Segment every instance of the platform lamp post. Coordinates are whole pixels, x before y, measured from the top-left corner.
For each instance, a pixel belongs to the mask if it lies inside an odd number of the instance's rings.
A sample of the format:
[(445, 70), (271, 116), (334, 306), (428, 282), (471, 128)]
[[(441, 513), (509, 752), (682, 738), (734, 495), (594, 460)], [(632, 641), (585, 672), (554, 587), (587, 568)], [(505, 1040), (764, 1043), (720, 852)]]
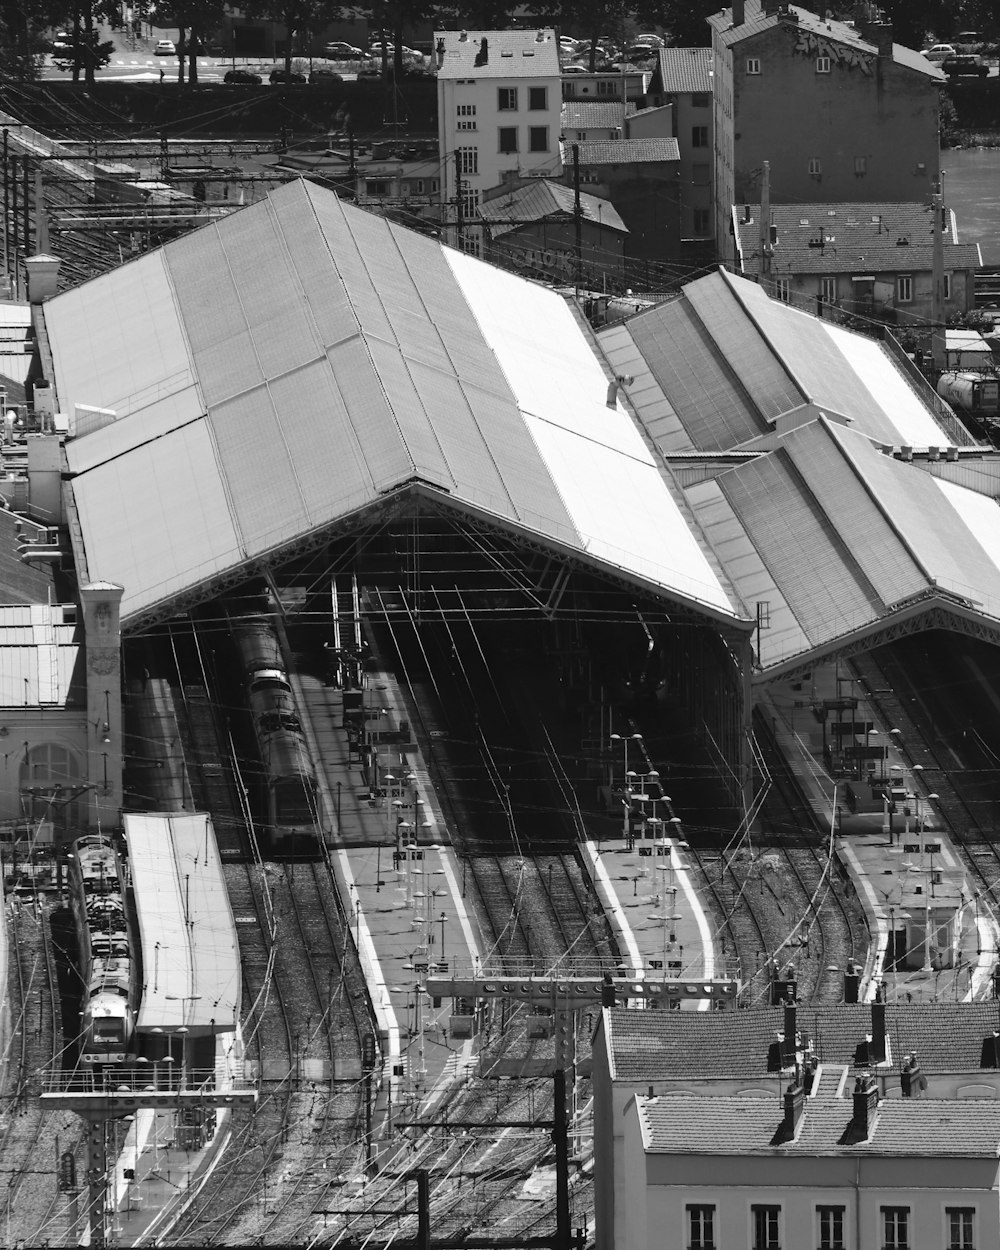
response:
[[(931, 940), (931, 898), (933, 890), (933, 866), (932, 851), (923, 837), (923, 814), (921, 810), (920, 819), (921, 839), (926, 863), (925, 906), (925, 956), (922, 971), (929, 973), (932, 969)], [(936, 794), (930, 794), (928, 800), (939, 798)]]
[(630, 777), (629, 764), (629, 743), (634, 742), (638, 744), (642, 742), (642, 734), (635, 733), (630, 735), (610, 734), (610, 743), (621, 743), (623, 748), (623, 837), (627, 841), (629, 832), (630, 796)]

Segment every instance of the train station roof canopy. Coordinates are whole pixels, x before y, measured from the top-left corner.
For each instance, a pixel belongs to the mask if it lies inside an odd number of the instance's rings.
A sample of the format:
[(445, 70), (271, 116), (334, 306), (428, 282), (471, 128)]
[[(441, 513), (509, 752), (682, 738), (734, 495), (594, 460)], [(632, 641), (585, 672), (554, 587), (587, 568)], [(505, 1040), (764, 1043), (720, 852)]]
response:
[(651, 441), (670, 465), (731, 584), (749, 611), (760, 613), (756, 643), (760, 681), (811, 665), (821, 656), (866, 649), (897, 634), (939, 625), (1000, 641), (1000, 510), (996, 502), (998, 473), (992, 448), (979, 446), (909, 365), (880, 343), (770, 299), (758, 285), (721, 271), (686, 286), (682, 296), (600, 332), (599, 340), (615, 371), (635, 376), (628, 394)]
[(313, 184), (296, 181), (244, 209), (42, 305), (58, 405), (71, 419), (67, 446), (75, 556), (82, 575), (124, 585), (122, 627), (135, 629), (190, 605), (400, 501), (498, 526), (519, 539), (736, 628), (750, 628), (685, 507), (684, 497), (620, 401), (607, 402), (611, 377), (586, 325), (559, 295), (352, 206)]
[(136, 1027), (141, 1032), (186, 1033), (193, 1036), (234, 1031), (241, 997), (240, 965), (235, 925), (210, 818), (204, 814), (132, 814), (123, 817), (142, 949), (143, 989)]

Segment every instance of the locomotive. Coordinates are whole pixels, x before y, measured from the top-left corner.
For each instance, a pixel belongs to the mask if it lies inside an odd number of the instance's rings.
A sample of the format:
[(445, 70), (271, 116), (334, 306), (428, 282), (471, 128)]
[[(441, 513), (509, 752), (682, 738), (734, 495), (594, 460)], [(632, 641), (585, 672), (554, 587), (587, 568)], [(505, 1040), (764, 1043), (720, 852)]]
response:
[(1000, 380), (996, 375), (979, 373), (972, 371), (952, 371), (942, 373), (937, 383), (937, 391), (940, 396), (960, 411), (982, 417), (994, 418), (1000, 415)]
[(112, 1065), (125, 1063), (132, 1056), (139, 991), (139, 956), (132, 920), (128, 907), (123, 867), (113, 840), (105, 835), (90, 835), (76, 839), (68, 864), (70, 899), (77, 933), (83, 993), (81, 1008), (81, 1062), (90, 1065)]
[(319, 854), (315, 774), (275, 629), (264, 616), (231, 618), (231, 631), (238, 651), (263, 772), (262, 802), (266, 812), (265, 825), (268, 850), (276, 857), (308, 857)]

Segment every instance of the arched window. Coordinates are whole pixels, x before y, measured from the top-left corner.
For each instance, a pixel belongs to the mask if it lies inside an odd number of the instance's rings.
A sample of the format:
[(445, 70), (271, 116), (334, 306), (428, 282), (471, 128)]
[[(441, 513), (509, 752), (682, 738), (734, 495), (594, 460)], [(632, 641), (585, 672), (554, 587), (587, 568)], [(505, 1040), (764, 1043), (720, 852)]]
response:
[(30, 748), (21, 764), (19, 783), (23, 816), (30, 822), (48, 821), (52, 823), (57, 837), (79, 828), (79, 790), (69, 788), (80, 785), (81, 775), (77, 757), (64, 746), (54, 743), (46, 743)]

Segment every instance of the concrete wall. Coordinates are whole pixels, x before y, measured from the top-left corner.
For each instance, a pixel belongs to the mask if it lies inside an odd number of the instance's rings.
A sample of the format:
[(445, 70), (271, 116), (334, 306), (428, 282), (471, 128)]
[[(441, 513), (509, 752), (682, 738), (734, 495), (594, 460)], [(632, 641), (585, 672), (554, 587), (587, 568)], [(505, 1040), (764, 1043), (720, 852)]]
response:
[[(734, 51), (732, 64), (734, 107), (733, 164), (736, 201), (759, 202), (762, 161), (771, 162), (771, 202), (914, 202), (928, 198), (939, 171), (937, 83), (923, 74), (887, 59), (824, 41), (824, 47), (795, 24), (783, 22), (777, 27), (741, 42)], [(817, 73), (817, 59), (820, 52), (830, 56), (830, 73)], [(760, 62), (760, 74), (748, 73), (747, 61), (753, 57)], [(810, 159), (819, 159), (821, 172), (809, 173)], [(867, 171), (859, 174), (856, 161), (863, 160)]]

